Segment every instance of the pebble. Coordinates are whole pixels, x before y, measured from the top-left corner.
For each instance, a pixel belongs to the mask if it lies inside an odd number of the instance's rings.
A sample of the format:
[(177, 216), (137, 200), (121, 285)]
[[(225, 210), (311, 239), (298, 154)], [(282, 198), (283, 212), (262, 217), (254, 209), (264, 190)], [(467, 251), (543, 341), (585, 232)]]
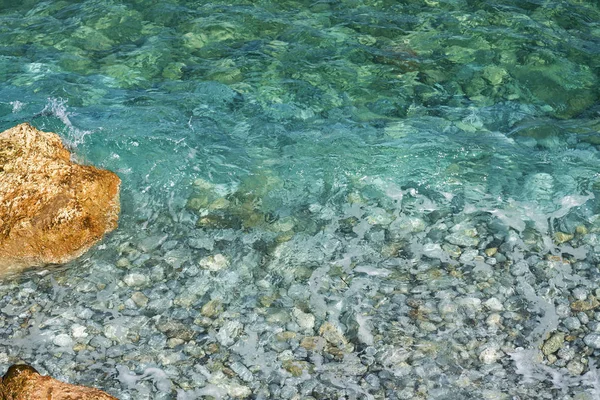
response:
[(572, 294), (574, 298), (580, 301), (586, 300), (588, 296), (588, 290), (585, 288), (581, 287), (577, 287), (572, 290)]
[(574, 235), (565, 233), (563, 232), (556, 232), (554, 235), (555, 241), (559, 244), (561, 244), (569, 241), (573, 239)]
[(203, 268), (212, 271), (219, 271), (229, 266), (229, 261), (226, 257), (219, 253), (219, 254), (214, 255), (206, 257), (200, 260), (199, 265)]
[(493, 248), (488, 248), (484, 251), (485, 253), (488, 257), (492, 257), (497, 253), (498, 249), (497, 247), (491, 247)]
[(123, 280), (127, 286), (132, 287), (143, 287), (147, 286), (150, 280), (149, 279), (146, 275), (139, 273), (131, 273), (126, 275), (123, 279)]
[(576, 353), (574, 348), (570, 347), (562, 347), (562, 348), (558, 350), (557, 355), (558, 357), (567, 361), (571, 360), (575, 355)]
[(586, 335), (584, 338), (584, 343), (588, 346), (594, 349), (600, 349), (600, 334), (598, 333), (593, 333)]
[(487, 365), (491, 364), (497, 361), (501, 356), (501, 352), (497, 349), (494, 347), (489, 347), (485, 349), (479, 354), (479, 360), (483, 363)]
[(563, 322), (564, 325), (568, 330), (573, 331), (578, 329), (581, 327), (581, 323), (578, 317), (567, 317)]
[(600, 333), (600, 322), (596, 321), (591, 321), (593, 322), (588, 323), (588, 327), (591, 333), (592, 332), (596, 332)]
[(547, 356), (554, 353), (559, 350), (562, 346), (564, 342), (565, 338), (565, 333), (559, 332), (553, 335), (543, 344), (542, 349), (543, 354)]
[(148, 298), (144, 293), (137, 291), (133, 293), (132, 292), (131, 298), (134, 303), (139, 307), (141, 308), (145, 307), (148, 303), (149, 299)]
[(89, 335), (86, 332), (86, 327), (78, 324), (75, 324), (71, 326), (72, 336), (77, 339), (80, 338), (85, 338)]
[(220, 300), (217, 299), (213, 299), (208, 302), (202, 306), (201, 311), (201, 315), (205, 316), (206, 317), (212, 318), (218, 315), (222, 310), (222, 306)]
[(243, 330), (243, 324), (238, 321), (226, 321), (220, 329), (216, 336), (216, 338), (222, 346), (226, 347), (232, 345), (236, 340)]
[(589, 318), (587, 314), (584, 312), (581, 312), (577, 313), (577, 318), (579, 319), (581, 323), (585, 325), (589, 322)]
[(501, 326), (502, 320), (502, 318), (500, 314), (496, 313), (493, 313), (488, 316), (486, 320), (486, 324), (490, 327), (496, 328)]
[(292, 315), (300, 328), (304, 331), (313, 331), (315, 323), (315, 316), (310, 313), (306, 313), (296, 307), (292, 308)]
[(504, 307), (500, 300), (494, 297), (490, 298), (484, 302), (485, 307), (492, 311), (501, 311), (505, 308)]
[(53, 342), (56, 346), (68, 348), (72, 347), (74, 342), (72, 338), (67, 334), (59, 334), (53, 338)]
[(577, 360), (573, 360), (569, 361), (566, 367), (569, 372), (573, 375), (581, 375), (583, 372), (585, 368), (584, 364)]
[(230, 368), (237, 374), (242, 381), (247, 382), (251, 382), (255, 379), (252, 373), (245, 365), (240, 362), (234, 362), (230, 364)]
[(125, 323), (110, 323), (104, 326), (104, 334), (107, 339), (113, 340), (119, 343), (125, 343), (126, 339), (129, 329)]
[(445, 237), (446, 241), (452, 244), (463, 247), (476, 247), (480, 240), (476, 238), (462, 232), (457, 232), (449, 235)]

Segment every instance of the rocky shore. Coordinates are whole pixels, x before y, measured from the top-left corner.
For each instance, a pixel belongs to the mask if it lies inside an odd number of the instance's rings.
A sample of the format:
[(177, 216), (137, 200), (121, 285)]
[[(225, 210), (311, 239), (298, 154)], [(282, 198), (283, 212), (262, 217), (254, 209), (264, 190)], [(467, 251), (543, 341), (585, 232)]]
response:
[(102, 238), (104, 234), (116, 228), (120, 208), (119, 199), (120, 179), (112, 172), (78, 164), (71, 161), (71, 155), (57, 134), (40, 131), (26, 123), (0, 133), (0, 276), (7, 276), (33, 266), (42, 266), (46, 264), (62, 264), (77, 258)]

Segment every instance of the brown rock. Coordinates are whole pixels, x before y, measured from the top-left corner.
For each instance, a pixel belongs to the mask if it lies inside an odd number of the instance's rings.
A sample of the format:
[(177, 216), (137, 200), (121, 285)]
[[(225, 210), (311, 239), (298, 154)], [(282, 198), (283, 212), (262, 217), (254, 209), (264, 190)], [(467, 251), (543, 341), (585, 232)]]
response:
[(583, 311), (589, 311), (597, 308), (600, 307), (600, 301), (593, 296), (589, 296), (586, 300), (578, 300), (571, 303), (571, 309), (578, 312)]
[(62, 400), (116, 400), (118, 399), (100, 390), (88, 387), (68, 384), (54, 379), (48, 376), (41, 376), (33, 367), (26, 365), (12, 365), (0, 381), (0, 398), (4, 400), (39, 400), (43, 399)]
[(85, 252), (106, 233), (116, 228), (120, 208), (119, 201), (120, 179), (112, 172), (70, 162), (70, 153), (63, 145), (58, 135), (40, 131), (25, 123), (0, 133), (0, 277), (29, 267), (51, 263), (63, 263), (73, 260)]

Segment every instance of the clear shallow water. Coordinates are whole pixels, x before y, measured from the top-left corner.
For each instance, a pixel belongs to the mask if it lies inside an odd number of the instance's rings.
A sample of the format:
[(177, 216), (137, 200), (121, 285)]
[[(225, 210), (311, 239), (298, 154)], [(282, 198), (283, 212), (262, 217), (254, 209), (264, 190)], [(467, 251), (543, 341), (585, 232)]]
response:
[[(61, 379), (102, 387), (120, 398), (198, 398), (202, 397), (315, 398), (591, 398), (600, 391), (593, 364), (598, 317), (594, 307), (584, 310), (574, 302), (595, 299), (599, 275), (599, 123), (600, 11), (596, 3), (579, 1), (267, 2), (60, 2), (0, 3), (0, 129), (25, 121), (60, 134), (79, 160), (116, 171), (123, 180), (121, 226), (99, 246), (67, 268), (2, 284), (2, 366), (23, 360)], [(548, 337), (558, 336), (560, 350), (539, 352)]]

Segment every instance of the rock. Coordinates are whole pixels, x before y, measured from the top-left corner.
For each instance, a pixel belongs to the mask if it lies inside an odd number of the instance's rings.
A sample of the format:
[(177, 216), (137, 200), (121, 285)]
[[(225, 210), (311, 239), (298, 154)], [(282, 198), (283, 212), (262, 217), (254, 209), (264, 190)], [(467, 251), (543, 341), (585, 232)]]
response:
[(216, 338), (222, 346), (226, 347), (231, 345), (235, 343), (236, 339), (241, 333), (243, 330), (243, 326), (240, 322), (236, 321), (227, 321), (221, 328), (217, 334)]
[(135, 304), (139, 307), (145, 307), (148, 303), (148, 297), (141, 292), (137, 291), (138, 292), (134, 292), (131, 296), (131, 298)]
[(479, 354), (479, 360), (483, 363), (487, 365), (491, 364), (495, 362), (500, 358), (502, 354), (499, 352), (497, 348), (493, 347), (489, 347), (485, 349)]
[(221, 254), (217, 254), (215, 255), (206, 257), (200, 260), (200, 266), (205, 269), (212, 271), (217, 271), (221, 270), (225, 268), (229, 265), (229, 261), (226, 257)]
[(97, 389), (65, 383), (54, 379), (48, 376), (41, 376), (33, 367), (26, 365), (13, 365), (8, 370), (0, 382), (0, 398), (7, 400), (33, 400), (42, 399), (65, 400), (73, 399), (86, 400), (117, 400), (116, 398), (105, 393)]
[(562, 232), (557, 232), (554, 234), (554, 238), (556, 242), (556, 243), (561, 244), (569, 241), (573, 239), (574, 235), (573, 234), (569, 234)]
[(581, 323), (579, 319), (576, 317), (569, 317), (565, 319), (563, 323), (566, 328), (570, 331), (574, 331), (579, 329), (581, 327)]
[(130, 273), (123, 278), (123, 280), (127, 286), (132, 287), (142, 287), (146, 286), (149, 282), (150, 281), (148, 277), (147, 276), (140, 273)]
[(315, 323), (315, 316), (310, 313), (305, 313), (300, 308), (294, 307), (292, 311), (292, 314), (300, 328), (305, 331), (312, 331), (314, 327)]
[(590, 297), (586, 300), (578, 300), (571, 303), (571, 309), (578, 312), (583, 311), (587, 311), (592, 310), (599, 307), (600, 306), (600, 302), (593, 296), (588, 296)]
[(488, 248), (485, 250), (485, 254), (489, 257), (493, 257), (497, 252), (497, 247), (491, 247), (493, 248)]
[(556, 352), (561, 348), (564, 342), (565, 338), (565, 333), (559, 332), (552, 336), (543, 344), (542, 348), (542, 352), (547, 356)]
[(221, 312), (223, 307), (222, 306), (221, 302), (217, 299), (213, 299), (208, 302), (202, 306), (201, 311), (201, 315), (205, 316), (206, 317), (212, 318), (216, 316)]
[(73, 346), (73, 341), (69, 335), (67, 334), (59, 334), (53, 338), (53, 342), (56, 346), (65, 348), (69, 348)]
[(491, 298), (484, 302), (484, 304), (489, 310), (494, 311), (501, 311), (505, 308), (504, 307), (500, 300), (494, 297)]
[(580, 361), (576, 360), (571, 360), (567, 365), (567, 370), (573, 375), (581, 375), (583, 372), (585, 367)]
[(80, 256), (102, 238), (104, 234), (116, 228), (120, 209), (119, 198), (120, 179), (112, 172), (70, 162), (70, 153), (63, 145), (58, 135), (40, 131), (25, 123), (0, 133), (0, 275), (12, 274), (29, 267), (52, 263), (65, 263)]
[(584, 343), (589, 347), (595, 349), (600, 349), (600, 334), (594, 333), (593, 333), (586, 335), (584, 338)]
[(455, 232), (445, 237), (446, 241), (452, 244), (463, 247), (475, 247), (480, 241), (471, 234), (463, 232)]

